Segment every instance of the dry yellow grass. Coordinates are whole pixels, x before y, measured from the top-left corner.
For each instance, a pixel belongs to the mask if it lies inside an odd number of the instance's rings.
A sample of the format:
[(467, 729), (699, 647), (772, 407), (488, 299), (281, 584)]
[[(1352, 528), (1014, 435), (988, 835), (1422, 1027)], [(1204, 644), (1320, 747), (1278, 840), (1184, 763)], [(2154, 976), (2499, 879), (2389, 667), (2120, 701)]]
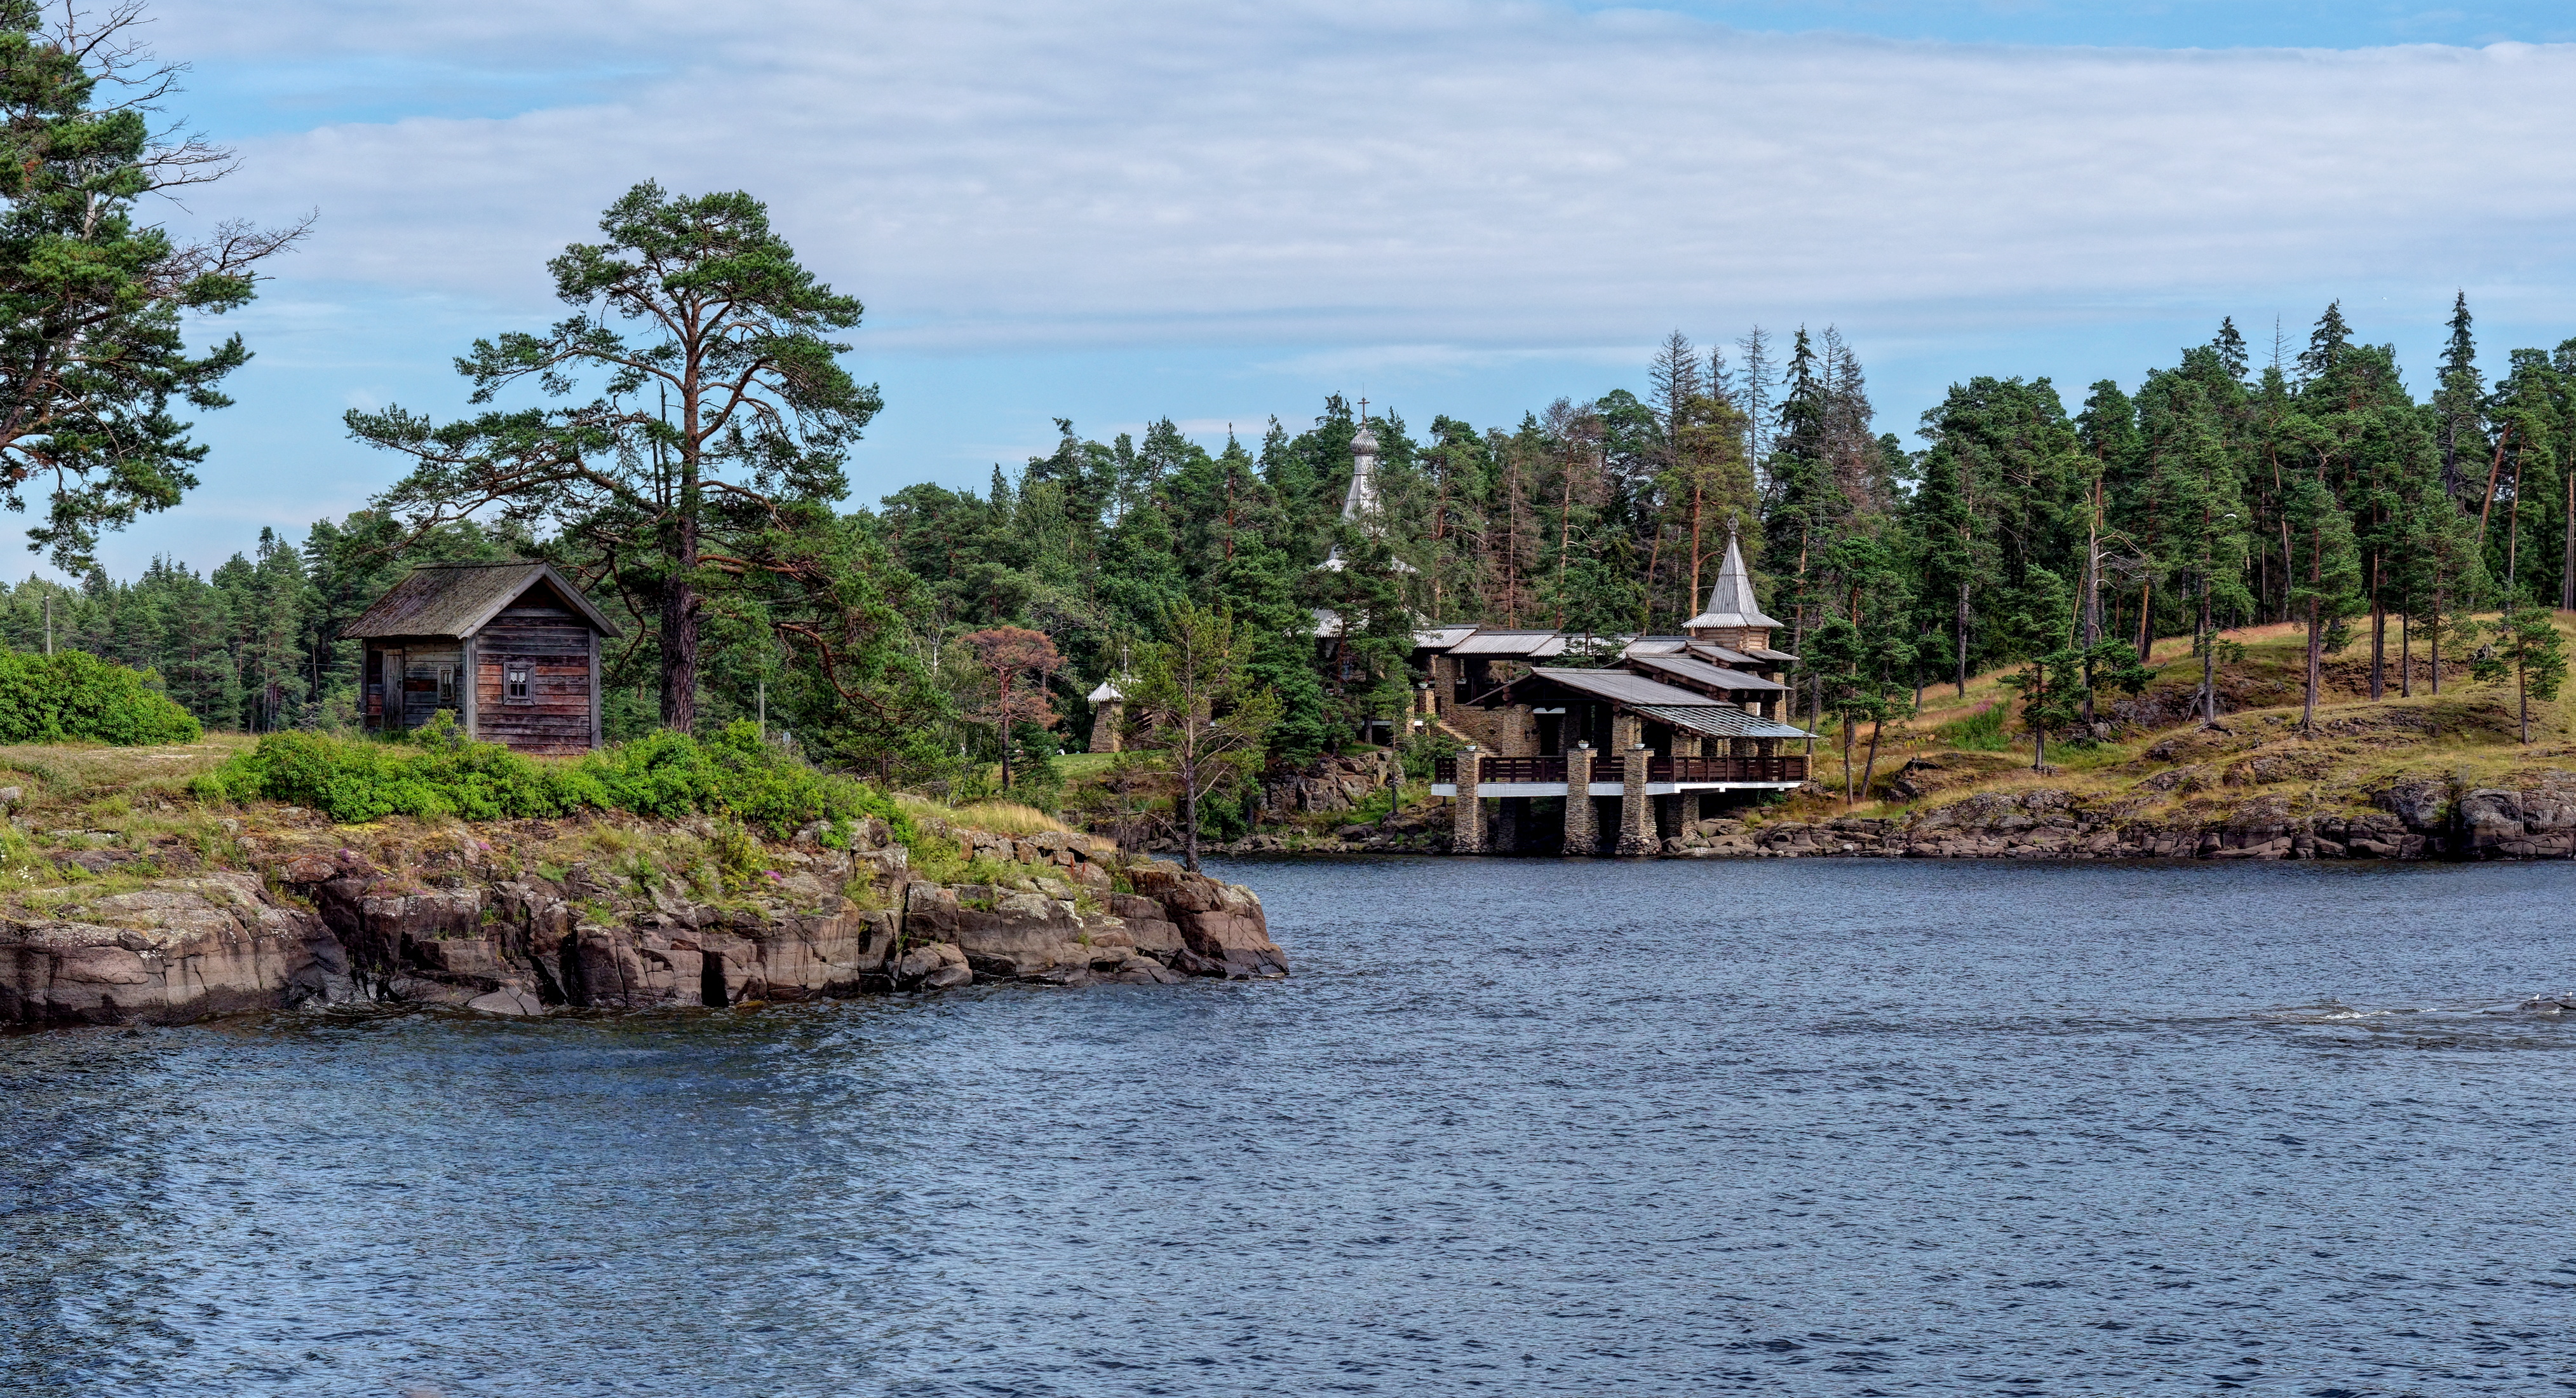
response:
[(1025, 836), (1042, 833), (1068, 831), (1070, 827), (1053, 817), (1030, 806), (1007, 801), (986, 801), (954, 809), (947, 818), (952, 823), (1008, 835)]
[(31, 803), (87, 802), (121, 794), (129, 799), (183, 797), (189, 781), (256, 741), (242, 735), (210, 734), (197, 744), (116, 748), (100, 744), (0, 745), (0, 785), (21, 785)]
[(902, 812), (916, 821), (942, 826), (976, 829), (1012, 836), (1025, 836), (1072, 828), (1044, 812), (1022, 804), (995, 800), (954, 807), (908, 793), (895, 793), (892, 798)]
[[(2397, 694), (2397, 635), (2392, 625), (2388, 654), (2388, 697), (2372, 702), (2353, 688), (2366, 682), (2367, 638), (2327, 661), (2328, 684), (2316, 710), (2317, 734), (2299, 733), (2305, 636), (2297, 624), (2276, 624), (2222, 633), (2246, 648), (2243, 659), (2227, 669), (2239, 689), (2286, 701), (2228, 707), (2221, 722), (2235, 736), (2225, 752), (2150, 757), (2166, 739), (2194, 730), (2190, 723), (2087, 748), (2051, 744), (2046, 775), (2025, 767), (1942, 790), (1922, 804), (1937, 807), (1974, 792), (2044, 786), (2089, 795), (2129, 794), (2142, 816), (2195, 814), (2256, 797), (2278, 797), (2304, 814), (2353, 809), (2400, 779), (2432, 775), (2468, 785), (2511, 785), (2538, 771), (2576, 769), (2576, 682), (2557, 700), (2531, 703), (2531, 744), (2520, 743), (2513, 685), (2476, 683), (2460, 673), (2453, 655), (2439, 697), (2429, 692), (2422, 645), (2415, 647), (2415, 694)], [(1874, 781), (1882, 800), (1862, 799), (1852, 814), (1888, 816), (1908, 807), (1886, 796), (1886, 784), (1915, 755), (1948, 751), (1934, 733), (1941, 726), (2016, 697), (2002, 682), (2011, 669), (1972, 676), (1964, 697), (1947, 684), (1926, 690), (1922, 709), (1908, 723), (1887, 725)], [(1832, 796), (1800, 798), (1786, 812), (1802, 817), (1840, 814), (1845, 772), (1838, 733), (1817, 744), (1813, 776)], [(2158, 689), (2190, 688), (2199, 677), (2189, 638), (2170, 638), (2153, 646)], [(2207, 783), (2186, 782), (2162, 792), (2137, 789), (2139, 780), (2177, 766), (2206, 766)], [(2245, 755), (2259, 749), (2297, 777), (2253, 779)], [(2032, 749), (2016, 718), (2010, 723), (2017, 755), (2027, 763)], [(1868, 729), (1862, 729), (1852, 754), (1855, 769), (1864, 763)], [(2576, 614), (2560, 613), (2561, 633), (2576, 634)]]

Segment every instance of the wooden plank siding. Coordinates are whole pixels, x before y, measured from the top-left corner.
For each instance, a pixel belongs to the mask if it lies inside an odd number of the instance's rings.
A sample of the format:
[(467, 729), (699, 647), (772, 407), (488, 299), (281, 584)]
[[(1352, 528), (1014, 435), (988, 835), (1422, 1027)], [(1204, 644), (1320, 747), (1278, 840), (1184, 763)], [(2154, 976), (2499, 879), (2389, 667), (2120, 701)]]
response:
[[(585, 615), (570, 609), (554, 591), (540, 583), (463, 636), (376, 636), (368, 638), (362, 693), (366, 727), (377, 732), (416, 728), (430, 722), (441, 708), (452, 711), (474, 737), (529, 753), (574, 754), (598, 745), (598, 633)], [(505, 670), (525, 665), (531, 672), (528, 700), (515, 703), (505, 695)], [(440, 672), (449, 675), (449, 687), (441, 693)]]
[[(477, 676), (476, 695), (480, 737), (522, 750), (577, 751), (591, 747), (591, 665), (587, 646), (578, 653), (527, 654), (485, 639)], [(504, 669), (520, 664), (531, 668), (529, 702), (510, 702), (504, 694)]]

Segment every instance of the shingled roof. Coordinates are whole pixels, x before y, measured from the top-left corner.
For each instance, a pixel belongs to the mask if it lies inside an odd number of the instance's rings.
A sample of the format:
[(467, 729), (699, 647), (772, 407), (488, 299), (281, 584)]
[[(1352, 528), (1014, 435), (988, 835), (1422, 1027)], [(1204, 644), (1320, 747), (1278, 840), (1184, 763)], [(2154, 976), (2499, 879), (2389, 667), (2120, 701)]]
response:
[(415, 570), (340, 631), (343, 639), (394, 637), (464, 638), (473, 634), (538, 582), (545, 582), (602, 634), (614, 638), (623, 633), (577, 589), (546, 563), (520, 560), (499, 563), (426, 565)]

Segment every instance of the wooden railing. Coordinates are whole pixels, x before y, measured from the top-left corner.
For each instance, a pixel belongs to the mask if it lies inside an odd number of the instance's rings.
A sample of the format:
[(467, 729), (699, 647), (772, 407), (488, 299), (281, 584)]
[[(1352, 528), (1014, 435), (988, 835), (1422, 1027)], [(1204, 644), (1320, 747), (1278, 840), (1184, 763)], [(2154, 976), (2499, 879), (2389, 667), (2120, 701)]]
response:
[[(1808, 758), (1797, 755), (1766, 757), (1651, 757), (1648, 762), (1648, 780), (1652, 783), (1795, 783), (1808, 779)], [(1568, 779), (1566, 758), (1560, 756), (1525, 758), (1484, 758), (1479, 785), (1514, 783), (1565, 783)], [(1593, 765), (1594, 782), (1616, 782), (1623, 779), (1622, 765), (1615, 761), (1596, 759)], [(1458, 777), (1456, 759), (1436, 760), (1434, 781), (1453, 785)]]
[(1787, 755), (1771, 757), (1653, 757), (1648, 762), (1648, 780), (1655, 783), (1800, 782), (1806, 780), (1808, 759), (1803, 756)]

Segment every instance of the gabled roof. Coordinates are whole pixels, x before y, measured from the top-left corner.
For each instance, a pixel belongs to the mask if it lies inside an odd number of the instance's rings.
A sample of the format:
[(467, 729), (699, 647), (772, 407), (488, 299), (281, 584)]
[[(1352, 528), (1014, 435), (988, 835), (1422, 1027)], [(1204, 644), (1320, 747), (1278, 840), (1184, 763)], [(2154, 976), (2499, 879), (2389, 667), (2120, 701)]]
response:
[(1630, 654), (1631, 663), (1671, 676), (1705, 689), (1738, 692), (1786, 692), (1786, 687), (1776, 682), (1686, 657)]
[(1687, 654), (1723, 666), (1759, 666), (1763, 660), (1754, 652), (1734, 650), (1703, 640), (1692, 642), (1687, 649)]
[(1553, 631), (1479, 630), (1473, 634), (1453, 644), (1448, 652), (1455, 656), (1483, 656), (1544, 659), (1562, 654), (1568, 640), (1563, 634)]
[(496, 615), (538, 583), (546, 583), (597, 631), (612, 639), (623, 633), (578, 590), (548, 564), (521, 560), (500, 563), (427, 565), (418, 568), (388, 591), (339, 633), (343, 639), (402, 637), (464, 638), (475, 634)]
[(1535, 667), (1527, 678), (1546, 680), (1570, 689), (1626, 705), (1697, 705), (1706, 703), (1704, 696), (1621, 670), (1597, 670), (1551, 667)]
[(1104, 679), (1098, 687), (1087, 696), (1087, 701), (1094, 704), (1117, 701), (1123, 701), (1125, 697), (1112, 680)]
[(1712, 589), (1706, 611), (1684, 623), (1686, 628), (1777, 628), (1783, 624), (1762, 613), (1740, 551), (1734, 526), (1730, 521), (1727, 547), (1719, 574)]
[(1414, 640), (1417, 648), (1429, 650), (1446, 650), (1476, 633), (1479, 627), (1470, 624), (1428, 627), (1417, 631)]
[(1816, 737), (1813, 733), (1751, 714), (1734, 705), (1703, 704), (1686, 705), (1638, 705), (1635, 712), (1709, 736), (1732, 738), (1768, 738), (1799, 739)]

